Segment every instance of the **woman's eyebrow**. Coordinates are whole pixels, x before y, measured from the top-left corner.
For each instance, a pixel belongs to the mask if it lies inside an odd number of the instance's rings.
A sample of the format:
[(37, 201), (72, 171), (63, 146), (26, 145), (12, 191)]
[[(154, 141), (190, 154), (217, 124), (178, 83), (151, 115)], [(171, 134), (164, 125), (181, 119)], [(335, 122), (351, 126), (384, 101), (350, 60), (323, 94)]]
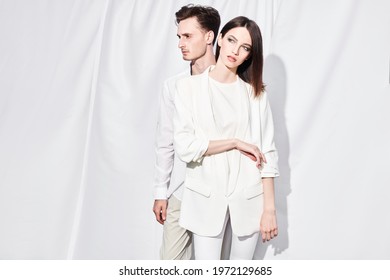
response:
[[(251, 48), (252, 46), (252, 45), (248, 43), (244, 43), (241, 45), (245, 46), (244, 45)], [(232, 35), (227, 36), (235, 40), (236, 41), (238, 41), (236, 37)]]

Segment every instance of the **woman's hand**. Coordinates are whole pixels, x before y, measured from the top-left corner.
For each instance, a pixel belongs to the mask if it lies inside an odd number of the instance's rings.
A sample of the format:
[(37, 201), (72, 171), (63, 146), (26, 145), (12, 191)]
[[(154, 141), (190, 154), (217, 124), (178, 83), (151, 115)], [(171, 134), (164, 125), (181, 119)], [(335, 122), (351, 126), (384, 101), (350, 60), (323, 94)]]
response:
[(250, 144), (246, 142), (239, 140), (237, 140), (236, 150), (237, 149), (238, 150), (244, 155), (248, 157), (254, 161), (256, 161), (256, 167), (259, 168), (264, 164), (262, 163), (266, 163), (266, 159), (264, 155), (259, 149), (256, 145)]
[(264, 210), (264, 211), (261, 218), (260, 225), (260, 230), (263, 243), (264, 242), (269, 241), (278, 235), (278, 230), (276, 216), (276, 211), (274, 210)]

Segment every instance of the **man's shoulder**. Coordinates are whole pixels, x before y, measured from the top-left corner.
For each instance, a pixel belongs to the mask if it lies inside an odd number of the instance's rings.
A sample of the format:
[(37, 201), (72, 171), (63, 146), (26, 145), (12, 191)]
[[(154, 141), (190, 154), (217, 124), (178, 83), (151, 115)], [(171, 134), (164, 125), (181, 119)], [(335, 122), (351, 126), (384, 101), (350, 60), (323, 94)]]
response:
[(178, 84), (183, 85), (189, 85), (194, 86), (198, 84), (204, 77), (205, 73), (203, 73), (196, 75), (184, 76), (179, 79), (178, 78), (175, 82)]
[(188, 69), (187, 71), (183, 71), (173, 76), (172, 76), (165, 80), (165, 84), (171, 85), (177, 83), (175, 82), (186, 77), (188, 77), (190, 76), (190, 72)]

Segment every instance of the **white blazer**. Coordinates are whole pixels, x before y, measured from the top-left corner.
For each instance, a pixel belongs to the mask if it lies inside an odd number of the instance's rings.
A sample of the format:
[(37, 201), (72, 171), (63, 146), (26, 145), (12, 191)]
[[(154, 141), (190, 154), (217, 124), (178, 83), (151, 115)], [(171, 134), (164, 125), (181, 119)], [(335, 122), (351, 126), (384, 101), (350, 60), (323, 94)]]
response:
[[(245, 236), (259, 231), (261, 214), (263, 210), (263, 194), (262, 177), (278, 177), (277, 154), (274, 142), (274, 130), (271, 111), (265, 91), (259, 98), (253, 98), (253, 91), (250, 85), (239, 79), (241, 89), (246, 92), (247, 100), (245, 109), (241, 114), (247, 114), (248, 124), (239, 128), (239, 135), (244, 135), (244, 141), (256, 144), (265, 155), (268, 163), (260, 170), (255, 166), (255, 162), (240, 154), (239, 171), (236, 178), (237, 184), (232, 188), (226, 188), (228, 178), (225, 153), (209, 156), (204, 156), (210, 140), (221, 140), (214, 121), (209, 92), (209, 68), (202, 74), (181, 79), (176, 82), (176, 89), (174, 123), (174, 141), (175, 149), (181, 159), (187, 163), (186, 175), (184, 184), (185, 188), (181, 208), (180, 225), (185, 228), (199, 235), (210, 236), (216, 236), (221, 232), (228, 208), (233, 232), (239, 236)], [(239, 153), (236, 149), (228, 152)]]

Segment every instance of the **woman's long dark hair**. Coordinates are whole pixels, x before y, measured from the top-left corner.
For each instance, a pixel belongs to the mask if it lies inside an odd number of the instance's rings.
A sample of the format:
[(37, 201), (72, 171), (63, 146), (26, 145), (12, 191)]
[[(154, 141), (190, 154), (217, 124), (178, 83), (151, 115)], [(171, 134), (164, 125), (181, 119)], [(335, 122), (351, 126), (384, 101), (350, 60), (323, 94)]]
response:
[[(256, 97), (260, 96), (263, 91), (265, 87), (263, 83), (262, 75), (263, 71), (263, 53), (262, 38), (260, 29), (254, 21), (242, 16), (231, 19), (222, 29), (221, 32), (222, 38), (230, 30), (237, 27), (245, 27), (248, 31), (251, 37), (252, 41), (252, 46), (250, 55), (248, 59), (246, 60), (238, 67), (237, 72), (238, 76), (247, 83), (251, 84), (254, 90), (254, 96)], [(220, 50), (220, 45), (219, 47), (217, 43), (216, 54), (216, 59), (218, 59)]]

